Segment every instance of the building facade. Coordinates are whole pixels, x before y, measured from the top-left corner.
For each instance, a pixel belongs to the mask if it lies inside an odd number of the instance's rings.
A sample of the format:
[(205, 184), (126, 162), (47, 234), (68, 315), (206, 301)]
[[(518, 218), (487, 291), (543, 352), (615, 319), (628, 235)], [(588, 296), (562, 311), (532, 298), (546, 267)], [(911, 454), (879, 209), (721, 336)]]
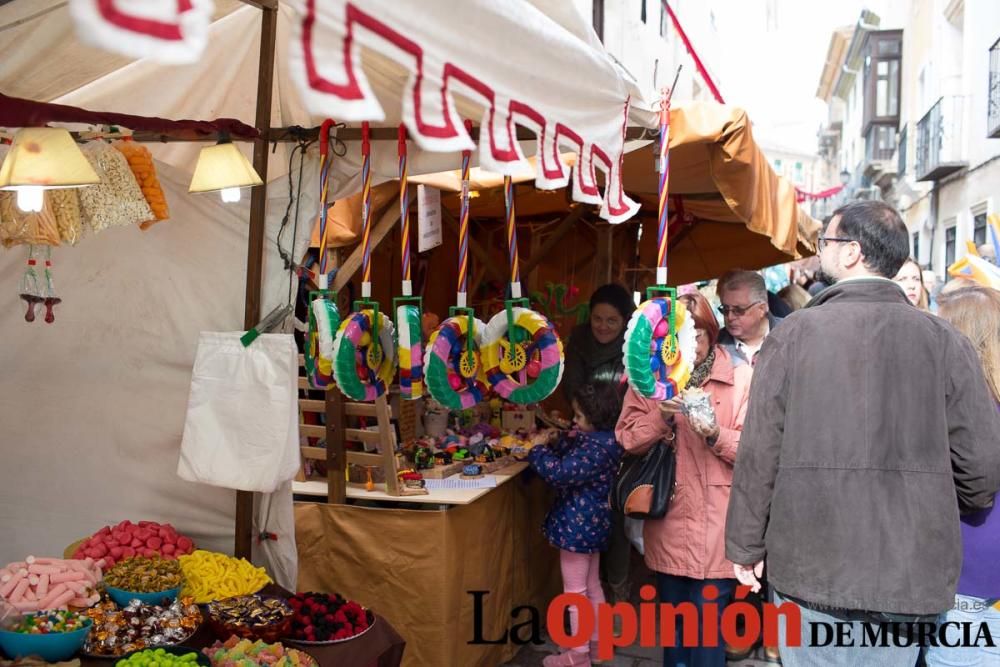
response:
[(828, 121), (820, 136), (820, 153), (828, 168), (839, 168), (848, 186), (834, 205), (861, 198), (881, 198), (899, 208), (910, 231), (912, 255), (944, 279), (947, 267), (966, 253), (967, 241), (979, 245), (987, 241), (986, 217), (1000, 208), (1000, 4), (994, 0), (911, 0), (897, 3), (890, 21), (872, 11), (864, 11), (855, 26), (834, 32), (817, 94), (828, 102)]
[[(697, 70), (677, 32), (672, 25), (661, 0), (573, 0), (580, 12), (591, 17), (595, 31), (607, 50), (644, 90), (657, 90), (672, 83), (678, 66), (683, 65), (674, 94), (674, 100), (710, 100), (714, 99)], [(714, 14), (708, 3), (698, 0), (671, 0), (670, 5), (717, 87), (721, 85), (718, 68), (721, 44)]]

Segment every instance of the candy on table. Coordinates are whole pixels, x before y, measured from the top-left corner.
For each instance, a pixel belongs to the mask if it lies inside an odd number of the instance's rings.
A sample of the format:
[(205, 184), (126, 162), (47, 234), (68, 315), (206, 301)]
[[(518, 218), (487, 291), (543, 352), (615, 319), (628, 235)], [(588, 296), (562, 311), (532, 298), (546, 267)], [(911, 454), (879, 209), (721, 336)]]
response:
[(107, 568), (113, 565), (118, 561), (136, 556), (150, 557), (156, 555), (169, 559), (194, 552), (194, 544), (191, 538), (179, 534), (172, 525), (148, 521), (140, 521), (138, 525), (126, 520), (115, 526), (105, 526), (81, 543), (73, 554), (73, 558), (85, 558), (104, 559)]
[(271, 625), (280, 623), (293, 614), (292, 608), (282, 600), (278, 598), (253, 595), (246, 595), (215, 601), (208, 604), (208, 612), (212, 618), (229, 626), (252, 628)]
[(281, 643), (268, 644), (261, 641), (251, 642), (245, 639), (240, 639), (234, 636), (225, 642), (217, 642), (213, 645), (203, 649), (203, 653), (211, 660), (213, 667), (255, 667), (261, 665), (267, 665), (271, 667), (317, 667), (317, 661), (306, 653), (298, 650), (284, 647)]
[(334, 595), (314, 592), (297, 593), (288, 599), (288, 604), (296, 611), (292, 623), (291, 638), (306, 641), (332, 641), (350, 638), (367, 629), (369, 625), (369, 619), (366, 611), (358, 602), (349, 601), (338, 594)]
[(183, 595), (193, 597), (196, 603), (202, 604), (225, 598), (256, 593), (271, 581), (263, 568), (255, 567), (244, 559), (238, 559), (219, 553), (198, 550), (191, 554), (179, 557), (184, 579)]
[(114, 667), (148, 667), (154, 664), (158, 667), (184, 666), (197, 664), (198, 653), (194, 651), (181, 655), (170, 654), (162, 648), (147, 649), (134, 653), (129, 656), (116, 662)]
[(180, 563), (176, 560), (168, 560), (156, 556), (151, 558), (141, 557), (133, 557), (119, 562), (106, 573), (104, 577), (105, 585), (131, 592), (148, 593), (155, 593), (179, 587), (182, 581), (182, 577)]
[(78, 613), (61, 610), (47, 612), (41, 612), (24, 614), (7, 625), (5, 629), (12, 632), (23, 634), (51, 634), (71, 632), (78, 630), (91, 624), (91, 620), (86, 616)]
[(190, 597), (174, 601), (170, 606), (150, 605), (134, 601), (121, 610), (112, 602), (104, 602), (84, 612), (95, 624), (84, 645), (84, 651), (93, 655), (115, 657), (150, 647), (180, 643), (196, 631), (202, 620), (201, 612)]
[(87, 558), (80, 560), (69, 560), (29, 556), (23, 561), (13, 562), (0, 569), (0, 597), (20, 612), (63, 609), (69, 606), (80, 607), (90, 607), (101, 599), (94, 588), (102, 576), (101, 570), (102, 562)]

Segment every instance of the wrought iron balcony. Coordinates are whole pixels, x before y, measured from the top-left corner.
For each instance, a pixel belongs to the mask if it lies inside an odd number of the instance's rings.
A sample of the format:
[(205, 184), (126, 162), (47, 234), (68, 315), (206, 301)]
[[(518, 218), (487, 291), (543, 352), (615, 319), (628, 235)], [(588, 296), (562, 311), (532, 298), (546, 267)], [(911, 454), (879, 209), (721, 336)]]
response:
[(963, 98), (954, 96), (940, 98), (917, 124), (915, 174), (918, 181), (937, 181), (969, 165), (964, 154), (963, 129)]

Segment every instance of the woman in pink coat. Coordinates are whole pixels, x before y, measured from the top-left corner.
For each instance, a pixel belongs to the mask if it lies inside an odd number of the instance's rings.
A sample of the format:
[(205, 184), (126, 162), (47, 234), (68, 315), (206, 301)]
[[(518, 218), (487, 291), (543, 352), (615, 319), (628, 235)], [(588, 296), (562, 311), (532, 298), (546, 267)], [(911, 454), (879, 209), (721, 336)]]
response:
[[(691, 421), (680, 412), (681, 400), (677, 398), (662, 402), (646, 399), (629, 390), (616, 429), (616, 438), (628, 453), (641, 454), (660, 441), (676, 448), (676, 479), (674, 493), (665, 518), (645, 521), (643, 533), (646, 563), (656, 574), (660, 601), (674, 605), (689, 601), (699, 608), (699, 620), (705, 600), (703, 588), (711, 583), (719, 591), (715, 601), (720, 612), (732, 598), (735, 587), (733, 564), (726, 560), (724, 553), (725, 522), (735, 459), (747, 406), (751, 376), (751, 366), (741, 362), (736, 365), (723, 348), (716, 345), (719, 328), (708, 301), (698, 293), (680, 297), (693, 316), (697, 337), (695, 368), (687, 388), (699, 387), (709, 394), (716, 419), (715, 426)], [(716, 647), (665, 647), (664, 664), (692, 667), (725, 667), (725, 648), (721, 638)], [(683, 623), (678, 619), (676, 637), (682, 638)], [(698, 638), (703, 637), (703, 628), (699, 625)]]

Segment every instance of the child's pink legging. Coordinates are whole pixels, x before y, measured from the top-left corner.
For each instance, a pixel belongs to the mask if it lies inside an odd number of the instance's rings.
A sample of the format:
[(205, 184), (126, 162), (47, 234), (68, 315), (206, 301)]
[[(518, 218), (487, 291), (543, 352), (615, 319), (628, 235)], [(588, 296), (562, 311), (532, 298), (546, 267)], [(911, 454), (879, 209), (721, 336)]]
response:
[[(560, 563), (564, 589), (565, 593), (577, 593), (586, 596), (593, 605), (594, 631), (591, 641), (596, 641), (598, 637), (597, 626), (597, 605), (606, 602), (599, 577), (600, 553), (577, 553), (564, 550), (560, 550)], [(573, 635), (577, 634), (579, 626), (579, 613), (576, 606), (571, 606), (569, 610), (571, 627)], [(585, 653), (589, 652), (589, 645), (585, 644), (580, 647), (574, 648), (576, 652)]]

